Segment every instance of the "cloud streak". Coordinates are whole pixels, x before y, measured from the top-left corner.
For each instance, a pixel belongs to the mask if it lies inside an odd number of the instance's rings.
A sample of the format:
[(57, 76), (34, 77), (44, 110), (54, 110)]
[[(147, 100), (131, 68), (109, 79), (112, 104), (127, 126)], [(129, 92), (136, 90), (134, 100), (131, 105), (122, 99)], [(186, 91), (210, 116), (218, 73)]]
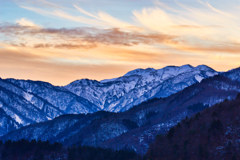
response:
[(77, 9), (82, 13), (93, 18), (103, 21), (113, 26), (117, 26), (119, 28), (125, 28), (138, 29), (137, 27), (132, 25), (132, 24), (119, 20), (116, 18), (104, 12), (100, 12), (96, 15), (90, 13), (75, 5), (73, 6)]
[[(177, 38), (179, 37), (169, 35), (165, 35), (157, 33), (153, 33), (145, 34), (137, 32), (128, 32), (122, 31), (117, 28), (107, 29), (87, 28), (75, 28), (71, 29), (63, 28), (59, 29), (47, 28), (37, 28), (34, 26), (29, 25), (9, 24), (0, 24), (0, 34), (8, 35), (10, 40), (14, 40), (14, 44), (18, 41), (17, 37), (25, 37), (26, 41), (24, 41), (29, 44), (28, 36), (30, 38), (36, 37), (39, 41), (33, 44), (32, 43), (32, 47), (39, 48), (48, 48), (52, 47), (56, 48), (79, 49), (83, 48), (84, 49), (96, 48), (99, 44), (106, 45), (131, 46), (134, 46), (142, 44), (149, 45), (155, 44), (174, 43), (178, 43)], [(48, 39), (48, 43), (39, 43), (40, 40), (45, 41), (43, 40)], [(19, 43), (25, 43), (23, 41), (19, 39)]]

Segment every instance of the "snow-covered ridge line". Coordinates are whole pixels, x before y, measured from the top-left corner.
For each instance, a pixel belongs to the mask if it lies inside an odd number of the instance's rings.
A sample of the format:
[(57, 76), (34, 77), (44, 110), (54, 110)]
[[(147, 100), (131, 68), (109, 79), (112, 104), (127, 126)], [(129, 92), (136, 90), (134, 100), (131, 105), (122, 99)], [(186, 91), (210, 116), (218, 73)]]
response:
[(65, 86), (65, 88), (79, 96), (83, 97), (87, 99), (91, 102), (97, 105), (101, 109), (106, 111), (119, 112), (127, 110), (133, 106), (138, 104), (149, 99), (156, 97), (166, 97), (183, 89), (195, 83), (199, 83), (204, 79), (219, 74), (215, 70), (205, 65), (201, 65), (194, 67), (190, 65), (185, 65), (181, 66), (168, 66), (161, 69), (155, 69), (151, 68), (143, 69), (136, 69), (127, 73), (121, 77), (99, 81), (86, 79), (77, 80)]
[[(122, 76), (125, 76), (140, 75), (144, 76), (144, 74), (148, 74), (150, 72), (156, 72), (158, 73), (169, 69), (170, 70), (171, 70), (173, 75), (174, 73), (175, 75), (183, 73), (190, 72), (195, 69), (196, 70), (204, 70), (204, 69), (208, 70), (210, 69), (214, 71), (213, 69), (205, 65), (199, 65), (195, 67), (192, 66), (188, 64), (187, 65), (179, 66), (167, 66), (163, 68), (159, 69), (150, 68), (142, 69), (144, 68), (139, 68), (128, 72), (124, 75)], [(111, 79), (105, 79), (98, 82), (104, 83), (111, 82), (116, 80), (119, 78), (113, 78)], [(175, 73), (174, 72), (175, 69)], [(122, 77), (118, 77), (120, 78)]]

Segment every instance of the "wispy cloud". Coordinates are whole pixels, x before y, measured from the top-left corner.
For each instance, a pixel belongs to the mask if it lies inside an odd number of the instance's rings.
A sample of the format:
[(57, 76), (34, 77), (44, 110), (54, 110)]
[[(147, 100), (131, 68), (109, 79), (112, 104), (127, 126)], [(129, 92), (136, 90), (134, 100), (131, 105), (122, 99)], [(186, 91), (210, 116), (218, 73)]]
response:
[(75, 5), (73, 5), (76, 9), (86, 16), (87, 16), (91, 17), (89, 18), (79, 15), (78, 16), (72, 15), (62, 10), (53, 8), (54, 9), (50, 11), (36, 7), (28, 6), (23, 6), (21, 5), (20, 7), (39, 14), (47, 16), (53, 16), (77, 22), (84, 24), (88, 24), (93, 26), (108, 27), (113, 27), (122, 28), (140, 30), (135, 26), (134, 26), (131, 24), (120, 20), (104, 12), (100, 11), (99, 11), (97, 15), (92, 14), (86, 11)]
[(215, 12), (216, 12), (225, 16), (237, 19), (239, 19), (239, 18), (231, 14), (227, 13), (215, 8), (208, 3), (205, 4), (209, 7), (209, 8)]
[(81, 16), (75, 16), (58, 9), (55, 9), (51, 11), (48, 11), (37, 7), (27, 6), (20, 6), (20, 7), (30, 11), (32, 11), (39, 14), (46, 16), (51, 16), (65, 19), (76, 22), (84, 24), (88, 24), (94, 26), (108, 26), (108, 24), (98, 20), (88, 18)]
[(25, 26), (37, 28), (40, 28), (40, 26), (36, 24), (31, 21), (24, 18), (23, 18), (19, 20), (17, 20), (17, 24), (21, 26)]
[(120, 28), (128, 28), (135, 29), (133, 28), (137, 29), (137, 27), (132, 25), (132, 24), (122, 21), (104, 12), (100, 12), (96, 15), (93, 14), (86, 11), (79, 7), (75, 5), (73, 6), (76, 8), (82, 13), (86, 15), (97, 19), (105, 22), (109, 24), (111, 24), (111, 26), (114, 26)]
[[(200, 48), (196, 46), (203, 46), (203, 50), (207, 48), (211, 48), (211, 45), (215, 46), (219, 46), (224, 43), (224, 47), (229, 48), (233, 46), (228, 46), (228, 44), (239, 44), (239, 39), (240, 33), (238, 32), (240, 27), (240, 23), (237, 19), (239, 18), (236, 13), (240, 13), (236, 9), (225, 11), (220, 10), (213, 7), (208, 3), (199, 2), (203, 4), (203, 8), (196, 8), (177, 2), (178, 9), (172, 8), (165, 5), (157, 1), (156, 2), (156, 7), (145, 8), (140, 11), (135, 10), (133, 13), (135, 17), (136, 22), (141, 23), (145, 28), (164, 34), (172, 35), (171, 34), (181, 37), (184, 40), (182, 44), (176, 45), (170, 45), (176, 47), (176, 49), (180, 49), (182, 45), (186, 45), (195, 48)], [(220, 49), (217, 51), (223, 52), (234, 51), (229, 49)], [(238, 48), (235, 45), (234, 48)]]

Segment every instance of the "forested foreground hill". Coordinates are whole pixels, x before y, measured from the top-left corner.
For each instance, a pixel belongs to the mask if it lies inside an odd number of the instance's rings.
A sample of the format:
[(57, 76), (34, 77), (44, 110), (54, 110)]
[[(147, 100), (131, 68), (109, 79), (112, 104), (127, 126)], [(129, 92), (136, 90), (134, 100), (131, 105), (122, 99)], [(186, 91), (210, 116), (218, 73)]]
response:
[(169, 132), (165, 135), (158, 135), (156, 138), (154, 143), (150, 145), (147, 155), (148, 159), (156, 160), (158, 159), (165, 160), (163, 159), (169, 160), (184, 159), (186, 160), (199, 159), (235, 160), (240, 158), (240, 93), (235, 100), (231, 101), (226, 100), (223, 102), (206, 109), (201, 112), (190, 118), (185, 119), (169, 130)]

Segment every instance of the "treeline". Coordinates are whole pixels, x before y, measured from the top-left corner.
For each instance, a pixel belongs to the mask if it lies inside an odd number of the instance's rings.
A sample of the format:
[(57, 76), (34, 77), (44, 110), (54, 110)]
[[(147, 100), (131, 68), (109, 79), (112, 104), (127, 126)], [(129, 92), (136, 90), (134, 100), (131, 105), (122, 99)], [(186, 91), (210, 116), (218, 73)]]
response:
[(38, 160), (51, 159), (53, 160), (59, 158), (63, 159), (62, 158), (66, 157), (67, 153), (64, 149), (62, 144), (57, 142), (56, 142), (52, 144), (48, 141), (40, 141), (42, 140), (36, 141), (37, 140), (28, 141), (23, 139), (18, 141), (13, 141), (9, 140), (4, 143), (1, 140), (0, 143), (1, 159), (6, 160), (27, 160), (25, 159)]
[(139, 155), (137, 155), (135, 151), (126, 149), (124, 150), (112, 151), (114, 150), (108, 149), (99, 148), (84, 146), (78, 146), (80, 147), (75, 147), (69, 148), (68, 156), (68, 160), (138, 160), (136, 159), (140, 160), (143, 158)]
[(39, 140), (39, 141), (34, 140), (30, 141), (22, 139), (22, 140), (17, 141), (13, 141), (9, 140), (4, 143), (0, 140), (0, 152), (1, 154), (0, 159), (5, 160), (27, 160), (25, 159), (32, 160), (68, 160), (131, 160), (142, 159), (141, 155), (137, 155), (135, 151), (126, 149), (116, 151), (109, 149), (98, 148), (86, 146), (82, 146), (74, 147), (76, 146), (66, 148), (60, 143), (56, 142), (52, 144), (48, 141), (43, 141)]

